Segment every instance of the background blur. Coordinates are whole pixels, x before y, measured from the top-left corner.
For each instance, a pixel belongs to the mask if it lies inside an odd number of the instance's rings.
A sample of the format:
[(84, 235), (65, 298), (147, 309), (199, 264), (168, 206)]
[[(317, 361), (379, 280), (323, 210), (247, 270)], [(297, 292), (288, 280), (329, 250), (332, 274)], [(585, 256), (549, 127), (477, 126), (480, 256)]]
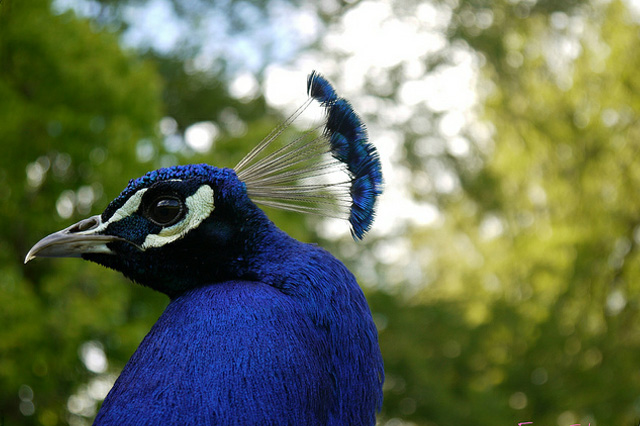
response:
[(0, 424), (88, 425), (120, 370), (168, 302), (164, 296), (132, 284), (116, 273), (76, 259), (38, 260), (23, 267), (24, 254), (39, 238), (104, 209), (130, 179), (161, 166), (198, 162), (231, 167), (306, 97), (306, 75), (314, 68), (327, 76), (363, 117), (383, 159), (386, 186), (377, 222), (363, 244), (350, 240), (347, 224), (270, 210), (273, 221), (295, 237), (322, 244), (347, 263), (367, 293), (379, 329), (387, 376), (380, 425), (512, 425), (529, 421), (539, 425), (632, 425), (640, 416), (640, 120), (640, 1), (520, 0), (323, 0), (315, 3), (298, 0), (2, 0), (0, 8)]

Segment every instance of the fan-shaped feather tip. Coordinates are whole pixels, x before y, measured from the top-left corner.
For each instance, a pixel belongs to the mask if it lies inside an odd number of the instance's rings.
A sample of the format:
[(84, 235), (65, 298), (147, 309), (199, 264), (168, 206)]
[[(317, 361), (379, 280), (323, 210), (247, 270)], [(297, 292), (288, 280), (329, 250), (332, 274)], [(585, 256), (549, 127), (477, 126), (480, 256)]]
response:
[[(348, 101), (338, 96), (333, 87), (324, 77), (314, 71), (308, 76), (307, 89), (310, 99), (272, 132), (238, 163), (235, 169), (239, 178), (245, 183), (249, 197), (255, 202), (277, 208), (341, 218), (349, 220), (353, 237), (361, 240), (372, 225), (376, 200), (382, 191), (382, 176), (379, 157), (375, 147), (369, 143), (365, 126)], [(316, 127), (278, 148), (275, 147), (276, 141), (280, 139), (284, 132), (300, 115), (311, 101), (316, 101), (323, 107), (326, 114), (322, 135), (317, 135)], [(334, 171), (341, 175), (337, 182), (329, 178)]]
[(373, 223), (376, 199), (381, 194), (383, 181), (379, 156), (376, 149), (368, 140), (365, 126), (348, 101), (338, 97), (330, 83), (323, 77), (314, 71), (309, 76), (307, 85), (309, 95), (318, 101), (325, 107), (327, 114), (325, 133), (329, 140), (333, 157), (346, 165), (351, 181), (350, 193), (352, 201), (349, 217), (352, 235), (358, 239), (362, 239)]
[(334, 102), (338, 99), (334, 89), (330, 83), (323, 77), (315, 71), (314, 71), (308, 76), (307, 85), (307, 89), (308, 95), (322, 104), (326, 104)]

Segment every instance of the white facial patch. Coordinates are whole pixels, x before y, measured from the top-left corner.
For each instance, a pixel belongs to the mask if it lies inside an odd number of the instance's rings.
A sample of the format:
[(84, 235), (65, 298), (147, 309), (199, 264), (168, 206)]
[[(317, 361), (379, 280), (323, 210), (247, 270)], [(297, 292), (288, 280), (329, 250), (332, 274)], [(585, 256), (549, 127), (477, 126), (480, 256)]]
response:
[(181, 238), (193, 229), (197, 228), (211, 213), (214, 209), (214, 193), (212, 188), (207, 185), (203, 185), (192, 195), (185, 200), (188, 211), (183, 219), (170, 227), (164, 228), (157, 234), (151, 234), (147, 236), (141, 247), (143, 250), (152, 247), (159, 247), (172, 242)]
[(142, 197), (147, 190), (146, 188), (140, 190), (128, 199), (122, 207), (115, 212), (112, 216), (105, 224), (106, 225), (110, 223), (116, 222), (127, 217), (131, 215), (137, 211), (142, 201)]
[(121, 220), (131, 215), (137, 211), (142, 201), (142, 197), (147, 190), (147, 187), (138, 191), (125, 202), (123, 206), (118, 209), (106, 222), (102, 223), (97, 227), (81, 232), (77, 232), (77, 234), (94, 234), (98, 233), (107, 228), (110, 224)]

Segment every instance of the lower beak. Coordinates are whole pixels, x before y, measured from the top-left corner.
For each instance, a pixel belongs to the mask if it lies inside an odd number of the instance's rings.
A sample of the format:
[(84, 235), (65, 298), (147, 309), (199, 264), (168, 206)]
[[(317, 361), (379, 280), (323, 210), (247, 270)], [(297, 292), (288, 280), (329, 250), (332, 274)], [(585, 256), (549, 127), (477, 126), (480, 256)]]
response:
[(82, 254), (93, 253), (114, 254), (107, 246), (108, 243), (115, 241), (124, 241), (122, 238), (114, 236), (97, 234), (101, 229), (102, 220), (100, 216), (96, 215), (81, 221), (67, 228), (49, 235), (43, 238), (32, 247), (26, 255), (25, 264), (36, 257), (81, 257)]

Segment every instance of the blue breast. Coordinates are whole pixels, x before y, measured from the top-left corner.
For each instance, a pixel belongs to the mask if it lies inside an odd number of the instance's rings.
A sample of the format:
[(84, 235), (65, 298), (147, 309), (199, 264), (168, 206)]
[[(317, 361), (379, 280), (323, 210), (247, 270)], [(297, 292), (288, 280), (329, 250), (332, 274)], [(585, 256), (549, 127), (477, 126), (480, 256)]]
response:
[(96, 419), (96, 424), (282, 425), (375, 425), (375, 414), (381, 406), (383, 371), (376, 330), (364, 297), (353, 276), (339, 261), (321, 248), (298, 242), (278, 232), (281, 266), (263, 272), (271, 277), (269, 284), (257, 281), (227, 281), (193, 289), (174, 299), (146, 337), (127, 365), (106, 399)]

